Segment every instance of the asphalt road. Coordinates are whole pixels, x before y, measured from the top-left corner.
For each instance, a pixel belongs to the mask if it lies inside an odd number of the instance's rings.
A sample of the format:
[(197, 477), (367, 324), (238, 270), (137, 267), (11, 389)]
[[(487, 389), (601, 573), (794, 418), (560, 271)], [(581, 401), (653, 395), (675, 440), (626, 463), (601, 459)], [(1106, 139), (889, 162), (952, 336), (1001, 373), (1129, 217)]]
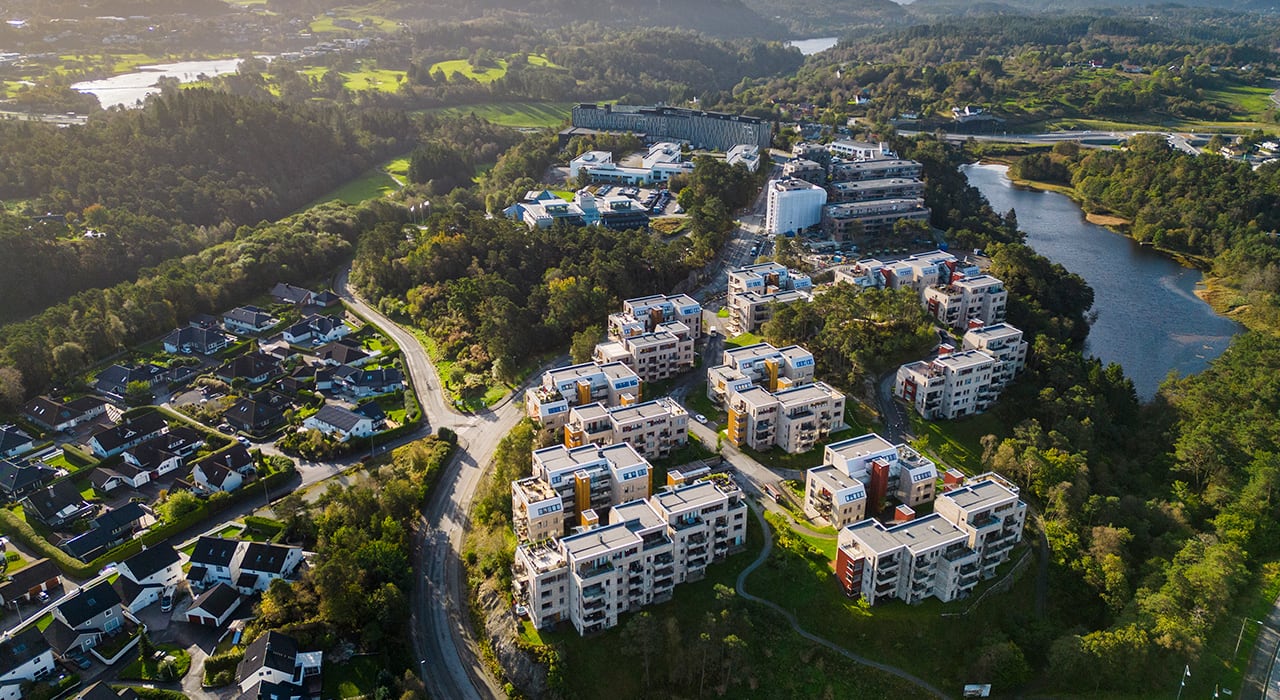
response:
[(1260, 629), (1255, 641), (1239, 695), (1242, 700), (1280, 700), (1280, 598), (1277, 599), (1265, 620), (1242, 620), (1241, 624), (1260, 624)]

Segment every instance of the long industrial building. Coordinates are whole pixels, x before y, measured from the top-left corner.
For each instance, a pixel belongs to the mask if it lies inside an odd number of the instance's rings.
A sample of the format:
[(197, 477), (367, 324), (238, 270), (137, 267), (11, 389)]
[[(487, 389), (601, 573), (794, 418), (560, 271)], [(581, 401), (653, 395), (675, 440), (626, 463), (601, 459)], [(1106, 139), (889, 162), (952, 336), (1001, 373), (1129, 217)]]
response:
[(607, 104), (600, 105), (587, 103), (573, 107), (571, 117), (573, 127), (610, 131), (644, 133), (650, 140), (687, 142), (694, 147), (722, 151), (728, 151), (739, 144), (752, 144), (767, 150), (772, 140), (773, 123), (753, 117), (662, 106), (634, 106)]

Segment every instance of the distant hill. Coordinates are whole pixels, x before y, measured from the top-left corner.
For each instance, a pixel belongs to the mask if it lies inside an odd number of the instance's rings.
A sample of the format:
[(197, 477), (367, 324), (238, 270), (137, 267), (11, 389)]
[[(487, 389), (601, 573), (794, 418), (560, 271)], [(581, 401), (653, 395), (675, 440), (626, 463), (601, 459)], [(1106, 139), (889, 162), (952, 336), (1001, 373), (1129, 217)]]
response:
[(915, 0), (906, 8), (917, 14), (996, 14), (1012, 12), (1055, 12), (1068, 11), (1075, 12), (1100, 9), (1128, 9), (1149, 7), (1165, 9), (1178, 6), (1212, 8), (1237, 12), (1280, 13), (1280, 0), (1179, 0), (1175, 2), (1154, 2), (1150, 0), (1001, 0), (990, 2), (973, 2), (969, 0)]
[(398, 20), (465, 20), (488, 16), (510, 14), (538, 27), (556, 27), (571, 23), (593, 22), (608, 26), (640, 26), (685, 28), (719, 37), (754, 37), (779, 39), (789, 36), (789, 31), (783, 23), (767, 18), (738, 0), (420, 0), (400, 3), (399, 9), (389, 13)]
[(860, 27), (885, 26), (902, 23), (910, 18), (908, 11), (899, 4), (889, 0), (743, 0), (746, 6), (762, 16), (786, 25), (795, 35), (808, 37), (825, 36), (838, 36)]

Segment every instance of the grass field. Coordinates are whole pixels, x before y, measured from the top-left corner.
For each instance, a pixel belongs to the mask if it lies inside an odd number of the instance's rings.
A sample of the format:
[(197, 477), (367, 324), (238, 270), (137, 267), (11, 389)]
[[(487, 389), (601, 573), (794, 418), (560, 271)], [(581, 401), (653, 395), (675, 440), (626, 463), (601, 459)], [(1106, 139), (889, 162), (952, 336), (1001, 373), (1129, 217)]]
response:
[(340, 201), (352, 204), (357, 204), (370, 199), (381, 197), (398, 190), (403, 186), (403, 182), (393, 175), (403, 170), (407, 177), (408, 165), (408, 157), (403, 157), (388, 161), (368, 171), (362, 175), (309, 204), (298, 211), (303, 211), (319, 204), (334, 201)]
[(507, 71), (507, 62), (502, 59), (497, 59), (495, 67), (487, 68), (479, 68), (472, 65), (468, 59), (454, 59), (433, 64), (429, 71), (434, 74), (438, 69), (450, 80), (459, 75), (481, 83), (489, 83), (504, 77)]
[[(355, 92), (371, 90), (392, 93), (398, 91), (407, 74), (402, 70), (370, 68), (361, 67), (360, 70), (340, 73), (344, 80), (344, 86), (346, 90)], [(309, 67), (298, 72), (305, 77), (319, 79), (324, 77), (330, 70), (326, 67)]]
[(923, 448), (945, 463), (939, 468), (956, 467), (969, 474), (977, 474), (983, 472), (981, 438), (989, 433), (1003, 438), (1008, 431), (1006, 426), (989, 412), (954, 421), (925, 421), (912, 414), (912, 429), (917, 438), (914, 444), (917, 448)]
[(472, 114), (498, 125), (513, 127), (541, 128), (558, 126), (569, 118), (572, 103), (512, 102), (510, 103), (490, 103), (433, 109), (428, 112), (446, 116), (466, 116)]

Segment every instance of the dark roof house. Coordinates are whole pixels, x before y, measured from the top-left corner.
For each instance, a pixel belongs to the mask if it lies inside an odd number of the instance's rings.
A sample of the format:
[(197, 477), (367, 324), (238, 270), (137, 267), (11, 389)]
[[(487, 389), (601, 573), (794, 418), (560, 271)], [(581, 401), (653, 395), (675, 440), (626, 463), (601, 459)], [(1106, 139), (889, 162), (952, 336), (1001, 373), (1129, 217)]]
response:
[(110, 457), (115, 456), (130, 448), (141, 444), (166, 432), (168, 427), (163, 415), (158, 412), (149, 412), (126, 419), (119, 424), (105, 428), (95, 433), (88, 442), (95, 454), (101, 457)]
[(123, 395), (129, 383), (140, 381), (152, 385), (168, 380), (170, 375), (168, 369), (152, 364), (146, 364), (129, 366), (116, 364), (102, 371), (96, 378), (95, 387), (98, 391), (110, 394)]
[(260, 384), (280, 372), (280, 364), (278, 359), (260, 352), (256, 351), (235, 358), (218, 370), (217, 376), (230, 384), (237, 379), (243, 379), (252, 384)]
[(238, 430), (254, 434), (261, 433), (283, 424), (285, 419), (284, 411), (292, 405), (288, 398), (273, 392), (262, 392), (252, 397), (240, 398), (223, 413), (224, 420)]
[(22, 500), (25, 515), (29, 518), (33, 517), (51, 528), (58, 528), (70, 522), (92, 514), (97, 508), (86, 501), (75, 486), (69, 481), (63, 480), (30, 494)]
[(11, 425), (0, 426), (0, 459), (14, 456), (29, 451), (34, 448), (34, 440), (30, 435), (21, 429)]
[(277, 283), (270, 291), (270, 296), (275, 300), (281, 303), (286, 303), (301, 306), (311, 304), (315, 295), (312, 291), (299, 287), (285, 283)]
[(5, 500), (17, 500), (31, 492), (47, 485), (57, 476), (57, 472), (43, 463), (37, 463), (24, 466), (20, 466), (7, 460), (0, 459), (0, 496)]

